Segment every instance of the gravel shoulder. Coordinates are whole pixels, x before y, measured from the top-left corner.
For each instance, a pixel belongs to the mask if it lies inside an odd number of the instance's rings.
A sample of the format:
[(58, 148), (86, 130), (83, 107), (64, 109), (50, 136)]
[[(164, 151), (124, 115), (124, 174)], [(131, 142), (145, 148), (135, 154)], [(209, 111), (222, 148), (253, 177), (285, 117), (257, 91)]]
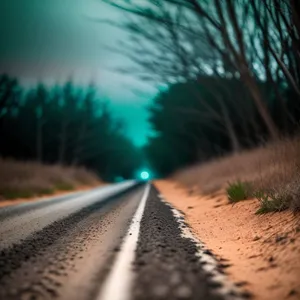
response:
[(191, 300), (205, 299), (206, 300), (226, 300), (247, 299), (250, 294), (232, 285), (228, 285), (224, 272), (223, 267), (203, 245), (191, 235), (189, 229), (180, 213), (163, 200), (159, 192), (156, 188), (152, 187), (146, 205), (141, 224), (140, 236), (137, 247), (136, 255), (136, 259), (134, 263), (135, 279), (133, 294), (133, 300), (178, 300), (182, 299)]
[(300, 299), (300, 286), (299, 282), (300, 270), (300, 229), (299, 216), (294, 215), (290, 212), (275, 213), (258, 216), (254, 214), (258, 207), (258, 200), (247, 200), (233, 205), (229, 204), (223, 190), (207, 196), (202, 196), (186, 190), (177, 183), (170, 181), (158, 181), (154, 183), (168, 202), (184, 213), (186, 220), (195, 234), (220, 260), (225, 262), (226, 271), (231, 279), (251, 292), (256, 300), (291, 299)]

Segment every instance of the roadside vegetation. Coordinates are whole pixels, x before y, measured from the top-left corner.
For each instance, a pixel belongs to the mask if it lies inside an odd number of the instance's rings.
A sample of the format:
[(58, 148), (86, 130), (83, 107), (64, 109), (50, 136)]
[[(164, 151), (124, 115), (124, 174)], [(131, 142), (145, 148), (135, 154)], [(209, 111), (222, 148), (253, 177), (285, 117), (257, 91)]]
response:
[[(11, 158), (21, 161), (36, 161), (41, 164), (32, 163), (34, 168), (42, 169), (42, 164), (50, 165), (85, 167), (94, 171), (105, 181), (113, 181), (116, 177), (131, 178), (136, 170), (140, 167), (140, 151), (126, 135), (126, 123), (114, 116), (106, 100), (104, 100), (98, 88), (92, 84), (88, 86), (80, 86), (70, 80), (51, 86), (40, 83), (26, 88), (15, 78), (6, 74), (1, 74), (0, 82), (0, 157)], [(63, 188), (67, 188), (69, 183), (57, 181), (55, 188), (59, 185)], [(66, 168), (60, 167), (60, 170), (73, 170)], [(2, 168), (1, 173), (10, 171)], [(54, 188), (46, 186), (45, 191)]]
[(260, 206), (256, 213), (259, 214), (270, 212), (282, 211), (289, 208), (295, 212), (300, 210), (300, 138), (291, 138), (268, 144), (256, 149), (242, 152), (238, 154), (226, 156), (210, 162), (196, 165), (178, 172), (174, 176), (175, 180), (190, 188), (196, 189), (200, 192), (206, 194), (213, 194), (222, 189), (226, 189), (229, 202), (233, 203), (243, 200), (256, 198), (260, 201)]
[(237, 182), (229, 183), (227, 189), (226, 189), (229, 202), (234, 203), (244, 200), (248, 199), (251, 193), (249, 183), (240, 181), (240, 180), (235, 181)]
[[(189, 186), (198, 186), (203, 193), (211, 193), (221, 188), (227, 191), (228, 201), (232, 203), (256, 197), (261, 205), (258, 214), (273, 211), (280, 211), (290, 208), (294, 211), (299, 210), (299, 156), (300, 150), (299, 139), (293, 137), (299, 136), (300, 102), (300, 49), (299, 45), (300, 27), (300, 7), (298, 1), (276, 0), (207, 1), (163, 0), (154, 1), (146, 0), (142, 4), (137, 1), (113, 0), (103, 0), (109, 4), (131, 15), (119, 24), (131, 37), (131, 44), (124, 43), (125, 53), (134, 63), (136, 75), (145, 81), (159, 83), (164, 87), (159, 90), (149, 107), (150, 123), (154, 133), (149, 139), (145, 149), (148, 159), (156, 173), (163, 177), (167, 177), (180, 169), (192, 166), (174, 176)], [(142, 60), (139, 53), (143, 53)]]
[(132, 178), (136, 169), (140, 168), (141, 158), (140, 152), (125, 133), (125, 125), (122, 120), (116, 119), (113, 115), (107, 102), (98, 95), (99, 91), (93, 84), (83, 87), (77, 85), (70, 80), (58, 85), (49, 86), (42, 83), (26, 88), (19, 83), (17, 79), (6, 74), (0, 74), (0, 199), (32, 198), (37, 196), (48, 195), (61, 191), (71, 191), (83, 187), (99, 185), (101, 181), (108, 182), (113, 181), (117, 178)]
[(9, 159), (0, 159), (0, 201), (4, 200), (22, 198), (30, 198), (38, 196), (49, 195), (58, 192), (75, 190), (79, 188), (96, 186), (102, 184), (102, 183), (98, 176), (82, 167), (65, 167), (57, 165), (46, 165), (36, 162), (21, 162)]
[[(235, 280), (250, 281), (249, 288), (256, 290), (259, 299), (299, 299), (299, 284), (295, 279), (299, 273), (299, 235), (295, 232), (299, 222), (299, 215), (295, 218), (291, 212), (300, 211), (300, 122), (300, 2), (296, 0), (216, 0), (212, 1), (192, 0), (146, 0), (142, 1), (102, 0), (129, 15), (114, 25), (125, 30), (131, 41), (121, 43), (125, 55), (136, 65), (121, 71), (135, 74), (140, 79), (160, 87), (149, 107), (149, 120), (153, 133), (148, 140), (145, 151), (152, 168), (162, 178), (172, 179), (160, 182), (160, 190), (169, 201), (185, 213), (185, 217), (200, 239), (222, 258), (226, 257), (237, 266)], [(178, 184), (183, 185), (187, 190), (177, 189)], [(235, 208), (225, 204), (233, 203)], [(116, 52), (120, 52), (118, 45)]]

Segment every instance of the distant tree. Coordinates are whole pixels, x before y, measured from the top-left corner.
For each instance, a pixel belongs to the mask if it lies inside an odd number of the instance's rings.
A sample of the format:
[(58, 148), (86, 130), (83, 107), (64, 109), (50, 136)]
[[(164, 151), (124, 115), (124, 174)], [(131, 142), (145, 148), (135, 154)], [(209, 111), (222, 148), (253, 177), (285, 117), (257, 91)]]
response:
[(78, 130), (77, 137), (75, 137), (74, 151), (73, 155), (72, 164), (75, 165), (80, 164), (81, 154), (85, 147), (87, 142), (89, 132), (92, 125), (91, 122), (94, 116), (95, 105), (94, 100), (96, 91), (92, 84), (88, 88), (83, 97), (81, 107), (81, 118), (77, 121), (79, 122), (79, 126)]
[(60, 142), (58, 160), (59, 164), (65, 164), (66, 160), (66, 155), (71, 127), (70, 127), (72, 119), (74, 118), (74, 112), (76, 108), (77, 104), (77, 98), (78, 96), (71, 81), (68, 81), (63, 88), (61, 99), (61, 115), (60, 122), (61, 120), (60, 138)]
[(1, 75), (0, 76), (0, 125), (1, 127), (1, 122), (5, 116), (7, 114), (14, 108), (18, 106), (18, 102), (17, 102), (20, 97), (20, 88), (18, 83), (16, 79), (12, 78), (5, 74)]
[[(165, 175), (179, 168), (192, 163), (206, 160), (260, 144), (268, 138), (268, 134), (252, 100), (247, 88), (238, 79), (232, 78), (228, 79), (210, 76), (203, 76), (195, 80), (170, 85), (168, 89), (162, 91), (153, 99), (153, 103), (149, 106), (150, 122), (155, 136), (150, 137), (145, 149), (153, 168), (160, 174)], [(285, 129), (276, 116), (281, 110), (274, 99), (269, 98), (268, 106), (278, 128)], [(262, 91), (269, 88), (264, 84), (258, 83)], [(288, 127), (295, 128), (294, 124), (290, 122)]]
[[(142, 163), (141, 151), (132, 143), (125, 133), (125, 126), (122, 120), (115, 119), (110, 110), (108, 104), (99, 97), (96, 87), (91, 84), (87, 87), (77, 87), (69, 80), (66, 84), (47, 87), (41, 83), (34, 87), (26, 90), (18, 86), (14, 95), (14, 107), (8, 100), (1, 109), (6, 112), (3, 117), (3, 126), (0, 126), (0, 156), (8, 157), (25, 160), (37, 160), (48, 163), (59, 163), (67, 165), (76, 165), (85, 166), (96, 171), (105, 180), (113, 180), (118, 176), (125, 178), (132, 178)], [(11, 85), (5, 84), (0, 92), (5, 95), (11, 92)], [(16, 80), (10, 78), (9, 81), (16, 82)]]
[(48, 103), (49, 99), (49, 93), (45, 87), (41, 84), (39, 84), (35, 92), (36, 105), (35, 103), (36, 108), (35, 110), (37, 127), (36, 132), (36, 146), (37, 160), (41, 162), (43, 161), (43, 155), (44, 133), (44, 127), (46, 122), (46, 107)]

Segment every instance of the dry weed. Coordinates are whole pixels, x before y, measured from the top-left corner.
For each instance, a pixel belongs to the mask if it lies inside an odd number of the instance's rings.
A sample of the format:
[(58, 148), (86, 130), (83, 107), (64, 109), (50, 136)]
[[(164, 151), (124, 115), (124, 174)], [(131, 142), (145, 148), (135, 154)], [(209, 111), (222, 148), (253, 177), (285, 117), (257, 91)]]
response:
[(294, 138), (292, 139), (284, 139), (275, 143), (270, 143), (265, 146), (256, 149), (225, 157), (209, 162), (191, 167), (180, 171), (174, 174), (174, 179), (189, 188), (197, 189), (204, 194), (210, 194), (218, 190), (226, 188), (229, 182), (239, 182), (237, 181), (249, 182), (254, 191), (276, 192), (289, 202), (293, 210), (300, 210), (300, 138)]
[(41, 195), (50, 194), (58, 190), (70, 190), (83, 185), (97, 185), (100, 181), (97, 175), (81, 167), (65, 167), (57, 165), (45, 165), (35, 162), (21, 162), (10, 159), (4, 159), (0, 158), (0, 198), (4, 199), (27, 198)]

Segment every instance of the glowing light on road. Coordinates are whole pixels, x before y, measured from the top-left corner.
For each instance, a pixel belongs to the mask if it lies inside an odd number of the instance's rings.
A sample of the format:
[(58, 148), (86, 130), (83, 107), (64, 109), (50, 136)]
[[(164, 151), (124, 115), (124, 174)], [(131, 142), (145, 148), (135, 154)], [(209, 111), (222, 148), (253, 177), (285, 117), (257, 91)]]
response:
[(142, 171), (140, 175), (141, 179), (143, 180), (147, 180), (151, 177), (150, 176), (149, 172), (145, 171)]

